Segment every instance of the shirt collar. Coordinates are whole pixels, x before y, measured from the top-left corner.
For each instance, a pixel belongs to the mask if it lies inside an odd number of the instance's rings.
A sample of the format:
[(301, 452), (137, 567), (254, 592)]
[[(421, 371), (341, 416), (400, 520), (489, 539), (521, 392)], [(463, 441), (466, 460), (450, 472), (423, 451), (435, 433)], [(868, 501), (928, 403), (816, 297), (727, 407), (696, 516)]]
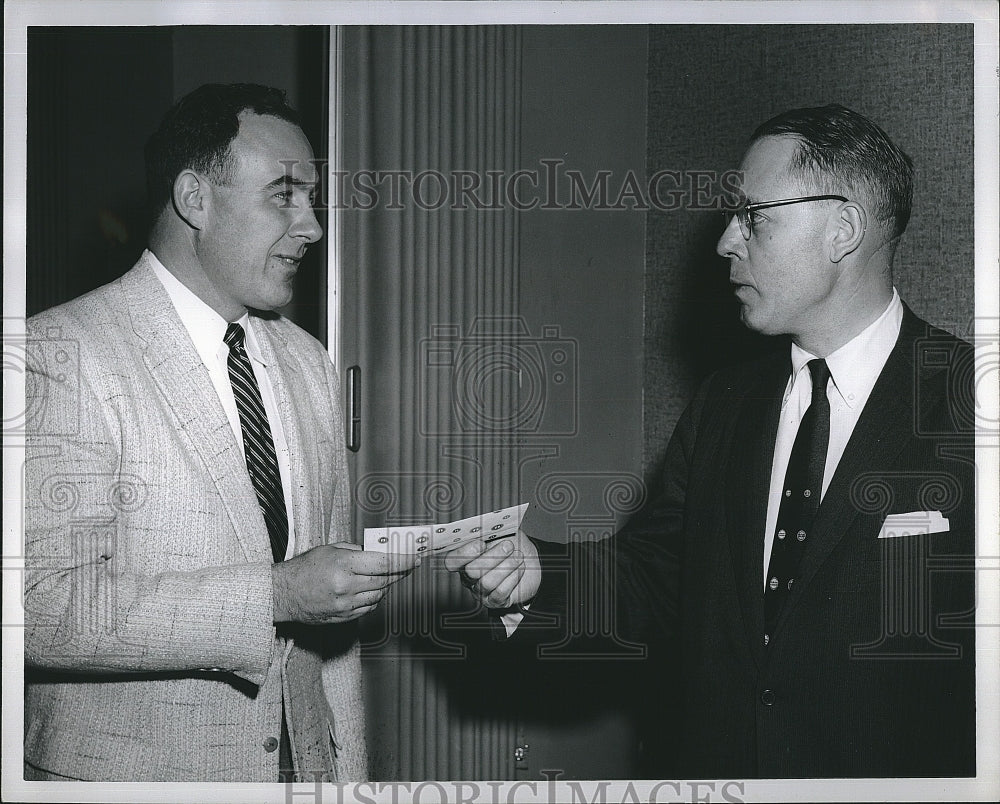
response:
[[(147, 250), (146, 254), (155, 274), (165, 289), (185, 328), (188, 332), (201, 359), (207, 365), (218, 360), (220, 348), (224, 348), (224, 338), (229, 323), (169, 271), (151, 251)], [(245, 312), (236, 322), (242, 326), (246, 334), (245, 348), (249, 357), (262, 365), (266, 365), (250, 321), (249, 313)]]
[[(898, 339), (903, 316), (903, 306), (897, 291), (894, 286), (892, 298), (880, 317), (852, 339), (827, 357), (826, 361), (835, 387), (846, 405), (852, 409), (866, 402), (888, 358)], [(791, 347), (792, 376), (793, 380), (809, 361), (817, 357), (793, 343)]]

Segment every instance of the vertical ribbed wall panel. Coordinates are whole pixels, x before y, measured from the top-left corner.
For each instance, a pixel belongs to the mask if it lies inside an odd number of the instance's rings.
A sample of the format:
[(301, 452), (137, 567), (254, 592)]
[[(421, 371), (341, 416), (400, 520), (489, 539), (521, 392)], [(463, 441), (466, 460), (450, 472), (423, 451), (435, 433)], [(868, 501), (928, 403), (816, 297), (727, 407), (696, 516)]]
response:
[[(411, 202), (416, 193), (433, 207), (443, 186), (429, 177), (406, 194), (401, 208), (389, 209), (388, 184), (382, 184), (377, 208), (345, 216), (346, 253), (356, 258), (356, 289), (346, 282), (343, 303), (358, 306), (345, 320), (356, 321), (357, 332), (342, 332), (345, 343), (356, 338), (355, 351), (366, 380), (366, 441), (356, 460), (355, 494), (363, 513), (359, 526), (448, 521), (518, 502), (516, 441), (501, 425), (517, 412), (516, 377), (503, 365), (502, 356), (516, 341), (519, 260), (516, 210), (505, 204), (496, 209), (456, 208), (454, 171), (468, 171), (481, 177), (480, 199), (488, 199), (487, 170), (509, 177), (518, 167), (520, 80), (520, 32), (514, 27), (401, 27), (343, 28), (345, 91), (358, 94), (347, 106), (358, 111), (345, 121), (345, 171), (433, 171), (449, 180), (446, 203), (432, 210)], [(441, 562), (434, 559), (394, 589), (377, 614), (364, 624), (373, 774), (378, 779), (512, 779), (515, 724), (488, 709), (469, 704), (469, 684), (483, 684), (479, 677), (463, 683), (462, 648), (439, 639), (442, 614), (471, 609), (471, 598)], [(479, 375), (429, 370), (422, 344), (457, 337), (456, 361), (468, 356)], [(469, 394), (456, 404), (455, 394)]]

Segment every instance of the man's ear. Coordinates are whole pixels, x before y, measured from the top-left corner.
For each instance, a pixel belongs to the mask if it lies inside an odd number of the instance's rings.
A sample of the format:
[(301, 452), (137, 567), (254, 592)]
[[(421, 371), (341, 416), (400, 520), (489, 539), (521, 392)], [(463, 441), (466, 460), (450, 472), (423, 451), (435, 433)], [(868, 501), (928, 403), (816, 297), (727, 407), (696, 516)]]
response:
[(832, 223), (834, 228), (830, 242), (830, 260), (835, 263), (840, 262), (844, 257), (858, 249), (863, 241), (866, 232), (868, 220), (867, 213), (863, 207), (855, 202), (847, 202), (842, 204)]
[(209, 189), (207, 184), (202, 177), (192, 170), (187, 169), (178, 174), (173, 184), (172, 197), (173, 206), (178, 215), (194, 229), (203, 229), (206, 214), (210, 201), (208, 197)]

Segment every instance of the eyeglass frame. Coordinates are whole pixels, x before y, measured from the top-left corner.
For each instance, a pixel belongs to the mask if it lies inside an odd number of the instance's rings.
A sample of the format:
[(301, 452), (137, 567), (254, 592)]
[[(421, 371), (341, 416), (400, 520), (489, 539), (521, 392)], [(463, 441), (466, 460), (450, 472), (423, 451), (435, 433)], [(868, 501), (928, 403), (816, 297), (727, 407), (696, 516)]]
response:
[(848, 198), (839, 195), (823, 194), (777, 200), (773, 201), (745, 203), (734, 210), (724, 210), (727, 228), (732, 218), (736, 216), (741, 233), (745, 241), (749, 241), (753, 234), (753, 226), (750, 214), (758, 210), (799, 203), (824, 200), (835, 200), (843, 203), (850, 202)]

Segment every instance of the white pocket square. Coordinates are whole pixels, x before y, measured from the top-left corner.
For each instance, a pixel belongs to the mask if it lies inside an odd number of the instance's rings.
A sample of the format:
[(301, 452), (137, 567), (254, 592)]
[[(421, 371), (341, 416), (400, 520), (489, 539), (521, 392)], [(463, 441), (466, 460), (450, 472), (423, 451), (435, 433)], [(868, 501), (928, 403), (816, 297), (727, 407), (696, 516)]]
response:
[(940, 511), (916, 511), (907, 513), (891, 514), (887, 515), (878, 535), (878, 539), (902, 537), (920, 534), (927, 534), (948, 532), (950, 528), (948, 519), (942, 516)]

